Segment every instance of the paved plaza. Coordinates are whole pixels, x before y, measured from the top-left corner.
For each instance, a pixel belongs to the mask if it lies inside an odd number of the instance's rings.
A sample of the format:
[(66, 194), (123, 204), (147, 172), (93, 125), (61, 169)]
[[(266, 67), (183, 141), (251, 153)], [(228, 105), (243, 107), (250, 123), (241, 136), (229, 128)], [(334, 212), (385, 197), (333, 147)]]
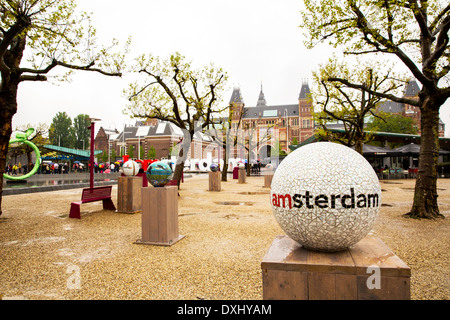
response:
[[(126, 214), (103, 210), (100, 202), (81, 205), (82, 219), (69, 219), (70, 202), (80, 200), (82, 188), (3, 196), (3, 214), (0, 218), (0, 295), (4, 299), (130, 299), (169, 300), (178, 299), (195, 300), (262, 299), (261, 261), (276, 236), (284, 234), (274, 218), (270, 204), (270, 189), (263, 187), (264, 177), (248, 177), (244, 185), (232, 179), (222, 183), (222, 192), (208, 192), (208, 174), (187, 177), (179, 192), (179, 232), (187, 237), (170, 247), (138, 245), (133, 243), (141, 237), (141, 213)], [(446, 219), (431, 221), (420, 221), (401, 217), (411, 207), (415, 180), (381, 180), (382, 206), (379, 217), (372, 233), (379, 238), (411, 268), (411, 299), (450, 299), (449, 257), (450, 179), (438, 179), (439, 206)], [(117, 185), (113, 185), (113, 200), (117, 204)]]

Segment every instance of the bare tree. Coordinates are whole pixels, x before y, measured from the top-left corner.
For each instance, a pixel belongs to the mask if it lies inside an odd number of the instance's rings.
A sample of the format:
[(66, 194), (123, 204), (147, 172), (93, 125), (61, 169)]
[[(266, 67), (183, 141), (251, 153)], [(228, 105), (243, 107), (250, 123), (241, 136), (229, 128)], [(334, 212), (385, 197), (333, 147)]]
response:
[[(1, 0), (0, 5), (0, 73), (1, 77), (0, 88), (0, 213), (1, 216), (1, 197), (6, 156), (12, 131), (11, 125), (13, 116), (17, 111), (17, 97), (19, 85), (24, 82), (47, 81), (49, 73), (56, 68), (63, 68), (70, 71), (79, 70), (95, 72), (109, 76), (121, 76), (121, 68), (123, 63), (124, 55), (118, 52), (113, 54), (112, 50), (117, 47), (117, 41), (113, 41), (111, 46), (103, 48), (97, 46), (95, 36), (95, 29), (91, 26), (89, 16), (85, 13), (76, 14), (76, 6), (74, 0), (64, 0), (60, 1), (50, 0)], [(26, 49), (31, 58), (27, 62), (22, 62)], [(62, 80), (67, 79), (68, 74), (65, 74)]]
[(321, 0), (304, 0), (306, 9), (303, 13), (302, 25), (306, 31), (307, 45), (310, 49), (322, 41), (343, 49), (347, 56), (359, 56), (374, 55), (394, 58), (422, 84), (418, 100), (376, 91), (363, 83), (355, 83), (345, 78), (328, 78), (329, 81), (339, 82), (349, 87), (397, 102), (417, 106), (421, 112), (421, 150), (413, 204), (408, 216), (416, 218), (429, 218), (444, 217), (439, 211), (437, 199), (437, 169), (439, 150), (439, 109), (450, 96), (448, 76), (450, 69), (450, 52), (449, 41), (450, 19), (450, 5), (447, 1), (405, 0), (384, 1), (370, 0), (366, 1), (348, 0), (333, 1)]
[(176, 53), (162, 62), (159, 57), (142, 55), (134, 69), (137, 74), (142, 75), (144, 79), (131, 84), (125, 93), (131, 104), (123, 111), (133, 117), (146, 119), (153, 118), (173, 123), (182, 130), (184, 135), (178, 157), (173, 179), (178, 180), (179, 187), (184, 166), (191, 143), (196, 132), (203, 132), (212, 122), (214, 115), (219, 114), (223, 111), (218, 105), (227, 77), (226, 72), (212, 64), (200, 69), (193, 68), (190, 62), (186, 61), (183, 55)]

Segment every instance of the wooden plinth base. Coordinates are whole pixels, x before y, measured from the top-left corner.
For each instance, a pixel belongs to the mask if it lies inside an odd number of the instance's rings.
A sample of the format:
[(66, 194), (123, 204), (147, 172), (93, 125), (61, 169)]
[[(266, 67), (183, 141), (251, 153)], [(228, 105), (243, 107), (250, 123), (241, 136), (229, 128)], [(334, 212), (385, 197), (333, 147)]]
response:
[(162, 246), (171, 246), (173, 245), (184, 238), (186, 237), (184, 235), (180, 235), (175, 239), (171, 240), (171, 241), (166, 243), (158, 242), (145, 242), (140, 239), (133, 243), (136, 244), (145, 245)]
[(372, 236), (368, 236), (355, 245), (344, 251), (333, 253), (326, 253), (307, 250), (287, 236), (277, 236), (261, 263), (263, 283), (263, 300), (410, 300), (410, 281), (411, 269), (401, 260), (379, 239)]
[(271, 188), (272, 179), (273, 179), (274, 174), (273, 172), (271, 173), (266, 173), (264, 176), (264, 184), (263, 188)]
[(218, 172), (209, 172), (209, 191), (221, 191), (221, 172), (217, 171)]
[(142, 186), (142, 177), (130, 176), (122, 176), (118, 178), (117, 205), (118, 203), (117, 212), (122, 213), (127, 213), (131, 214), (141, 212), (142, 206), (141, 192)]
[(170, 246), (184, 238), (184, 236), (180, 236), (178, 230), (178, 186), (167, 186), (165, 187), (154, 187), (142, 188), (142, 238), (134, 243), (138, 244), (157, 245), (166, 246)]

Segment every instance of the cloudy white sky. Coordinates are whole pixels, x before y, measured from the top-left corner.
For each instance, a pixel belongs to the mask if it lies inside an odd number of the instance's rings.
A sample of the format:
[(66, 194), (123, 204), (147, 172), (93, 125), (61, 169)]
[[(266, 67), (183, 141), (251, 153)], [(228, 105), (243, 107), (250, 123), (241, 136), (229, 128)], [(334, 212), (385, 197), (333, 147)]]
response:
[[(325, 46), (308, 51), (303, 44), (300, 23), (301, 0), (232, 0), (224, 1), (202, 0), (132, 0), (128, 1), (108, 0), (76, 0), (79, 10), (93, 13), (92, 18), (100, 39), (107, 43), (114, 37), (125, 43), (128, 36), (132, 37), (132, 56), (146, 52), (165, 58), (177, 50), (196, 64), (202, 66), (213, 62), (228, 72), (228, 90), (224, 95), (223, 105), (228, 104), (234, 86), (239, 86), (247, 106), (255, 106), (262, 82), (267, 104), (296, 104), (303, 79), (311, 78), (311, 71), (315, 69), (330, 56), (331, 50)], [(127, 101), (121, 94), (130, 79), (126, 76), (119, 78), (111, 78), (92, 73), (79, 72), (72, 77), (72, 82), (55, 85), (48, 83), (22, 83), (19, 89), (18, 111), (13, 120), (13, 126), (28, 124), (50, 123), (57, 112), (64, 111), (73, 118), (82, 112), (103, 120), (95, 126), (121, 130), (124, 124), (131, 124), (135, 121), (121, 113)], [(446, 133), (450, 137), (450, 100), (441, 109), (441, 119), (447, 124)]]

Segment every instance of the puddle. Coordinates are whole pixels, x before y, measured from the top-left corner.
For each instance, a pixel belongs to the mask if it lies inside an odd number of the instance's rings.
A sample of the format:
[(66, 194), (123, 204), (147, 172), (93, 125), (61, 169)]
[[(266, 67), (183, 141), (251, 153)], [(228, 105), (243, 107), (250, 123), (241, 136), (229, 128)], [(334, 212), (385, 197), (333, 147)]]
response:
[(225, 201), (223, 202), (214, 202), (217, 204), (222, 205), (226, 205), (243, 206), (253, 206), (253, 202), (245, 201)]
[[(4, 182), (3, 189), (26, 188), (46, 187), (50, 186), (71, 185), (74, 185), (90, 183), (90, 180), (82, 179), (51, 179), (47, 180), (40, 180), (36, 181), (32, 180), (21, 180), (17, 181), (7, 180), (5, 184)], [(95, 183), (110, 182), (114, 182), (119, 181), (114, 179), (108, 179), (95, 179), (94, 181)]]
[(257, 195), (266, 194), (270, 194), (270, 191), (259, 191), (255, 192), (239, 192), (236, 194), (249, 195)]

